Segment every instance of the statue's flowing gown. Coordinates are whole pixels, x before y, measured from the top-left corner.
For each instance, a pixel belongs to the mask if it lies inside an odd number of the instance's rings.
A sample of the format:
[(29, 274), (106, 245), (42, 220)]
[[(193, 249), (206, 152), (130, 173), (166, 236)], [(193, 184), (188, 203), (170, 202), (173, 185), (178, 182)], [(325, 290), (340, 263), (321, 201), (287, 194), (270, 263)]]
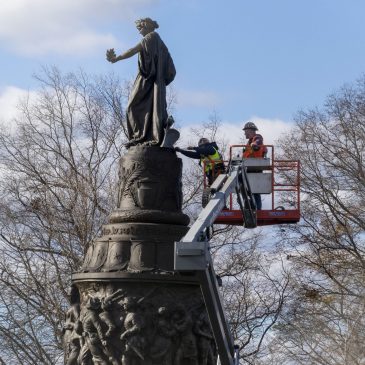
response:
[(141, 144), (160, 145), (163, 139), (166, 120), (167, 120), (166, 87), (174, 79), (176, 72), (173, 61), (166, 46), (156, 32), (150, 32), (141, 41), (142, 50), (139, 54), (139, 59), (138, 63), (139, 69), (129, 100), (127, 108), (127, 126), (128, 136), (131, 144)]

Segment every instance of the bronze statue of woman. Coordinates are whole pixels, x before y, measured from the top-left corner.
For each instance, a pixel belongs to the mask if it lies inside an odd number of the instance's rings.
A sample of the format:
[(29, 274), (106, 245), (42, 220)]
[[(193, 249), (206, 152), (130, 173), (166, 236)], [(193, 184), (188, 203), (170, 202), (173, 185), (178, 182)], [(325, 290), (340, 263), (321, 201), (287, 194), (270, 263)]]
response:
[(139, 57), (138, 63), (139, 71), (129, 98), (127, 109), (127, 129), (129, 142), (127, 147), (140, 144), (145, 145), (155, 145), (160, 146), (164, 137), (164, 133), (167, 122), (166, 86), (173, 81), (176, 73), (173, 61), (166, 46), (159, 36), (155, 31), (159, 26), (156, 21), (149, 18), (144, 18), (136, 21), (136, 26), (143, 38), (136, 46), (123, 53), (117, 57), (113, 48), (107, 51), (107, 60), (112, 63), (129, 58), (138, 53)]

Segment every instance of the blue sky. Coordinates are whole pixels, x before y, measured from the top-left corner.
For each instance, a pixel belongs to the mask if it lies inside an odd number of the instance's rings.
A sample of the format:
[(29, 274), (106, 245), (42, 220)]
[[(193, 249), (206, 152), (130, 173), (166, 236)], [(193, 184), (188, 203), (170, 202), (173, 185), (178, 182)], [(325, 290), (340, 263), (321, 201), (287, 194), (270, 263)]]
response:
[(127, 80), (134, 79), (137, 69), (137, 57), (111, 65), (105, 59), (105, 50), (113, 46), (118, 53), (136, 44), (141, 39), (134, 25), (134, 19), (148, 16), (158, 21), (160, 25), (158, 32), (168, 47), (176, 65), (177, 74), (173, 87), (177, 95), (176, 118), (181, 126), (187, 128), (205, 120), (215, 110), (233, 135), (240, 132), (244, 121), (253, 120), (261, 125), (263, 132), (271, 138), (289, 126), (294, 114), (300, 109), (322, 104), (326, 96), (345, 83), (354, 81), (364, 72), (365, 56), (365, 31), (364, 27), (365, 1), (356, 0), (176, 0), (5, 0), (0, 3), (0, 55), (2, 62), (0, 82), (0, 118), (5, 119), (10, 117), (14, 111), (12, 105), (25, 89), (31, 91), (38, 85), (32, 77), (43, 65), (55, 65), (63, 71), (75, 71), (80, 67), (91, 73), (99, 74), (114, 71)]

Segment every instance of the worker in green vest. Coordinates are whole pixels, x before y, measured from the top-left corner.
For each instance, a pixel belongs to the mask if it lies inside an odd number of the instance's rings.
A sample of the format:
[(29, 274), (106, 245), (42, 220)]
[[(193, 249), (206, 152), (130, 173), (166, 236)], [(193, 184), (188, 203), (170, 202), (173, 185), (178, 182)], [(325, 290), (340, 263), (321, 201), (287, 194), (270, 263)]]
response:
[(185, 150), (175, 146), (175, 151), (179, 152), (188, 157), (191, 158), (200, 160), (199, 165), (203, 164), (206, 175), (208, 179), (208, 185), (210, 186), (218, 175), (223, 172), (225, 169), (222, 156), (220, 153), (216, 142), (211, 142), (206, 138), (201, 138), (198, 143), (197, 147), (190, 146)]

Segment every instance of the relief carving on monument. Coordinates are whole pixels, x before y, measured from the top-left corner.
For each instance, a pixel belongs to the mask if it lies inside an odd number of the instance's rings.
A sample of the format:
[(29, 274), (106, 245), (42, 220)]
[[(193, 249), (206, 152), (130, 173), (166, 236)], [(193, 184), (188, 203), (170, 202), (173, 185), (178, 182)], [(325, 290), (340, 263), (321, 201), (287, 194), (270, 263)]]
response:
[(182, 163), (181, 159), (177, 158), (173, 150), (155, 147), (142, 147), (138, 146), (130, 149), (127, 155), (120, 160), (120, 171), (119, 176), (120, 182), (120, 186), (118, 198), (118, 208), (125, 209), (133, 209), (138, 208), (180, 212), (182, 203), (181, 176)]
[(82, 324), (80, 321), (80, 296), (79, 291), (77, 287), (73, 285), (71, 288), (70, 299), (71, 306), (66, 313), (65, 322), (63, 328), (63, 344), (65, 351), (65, 365), (79, 365), (78, 359), (80, 352), (81, 348), (82, 330)]
[(112, 212), (109, 218), (111, 223), (137, 222), (185, 225), (189, 225), (189, 217), (182, 213), (182, 185), (181, 181), (182, 173), (182, 161), (176, 155), (173, 149), (168, 148), (154, 147), (136, 146), (129, 149), (128, 153), (120, 159), (118, 200), (117, 209)]
[(187, 364), (202, 365), (216, 365), (216, 354), (215, 345), (199, 287), (193, 287), (158, 286), (148, 285), (136, 287), (133, 283), (118, 289), (118, 284), (104, 284), (94, 285), (87, 282), (81, 285), (81, 312), (71, 315), (65, 326), (72, 336), (68, 335), (65, 365), (143, 365), (147, 364), (156, 365), (183, 365)]

